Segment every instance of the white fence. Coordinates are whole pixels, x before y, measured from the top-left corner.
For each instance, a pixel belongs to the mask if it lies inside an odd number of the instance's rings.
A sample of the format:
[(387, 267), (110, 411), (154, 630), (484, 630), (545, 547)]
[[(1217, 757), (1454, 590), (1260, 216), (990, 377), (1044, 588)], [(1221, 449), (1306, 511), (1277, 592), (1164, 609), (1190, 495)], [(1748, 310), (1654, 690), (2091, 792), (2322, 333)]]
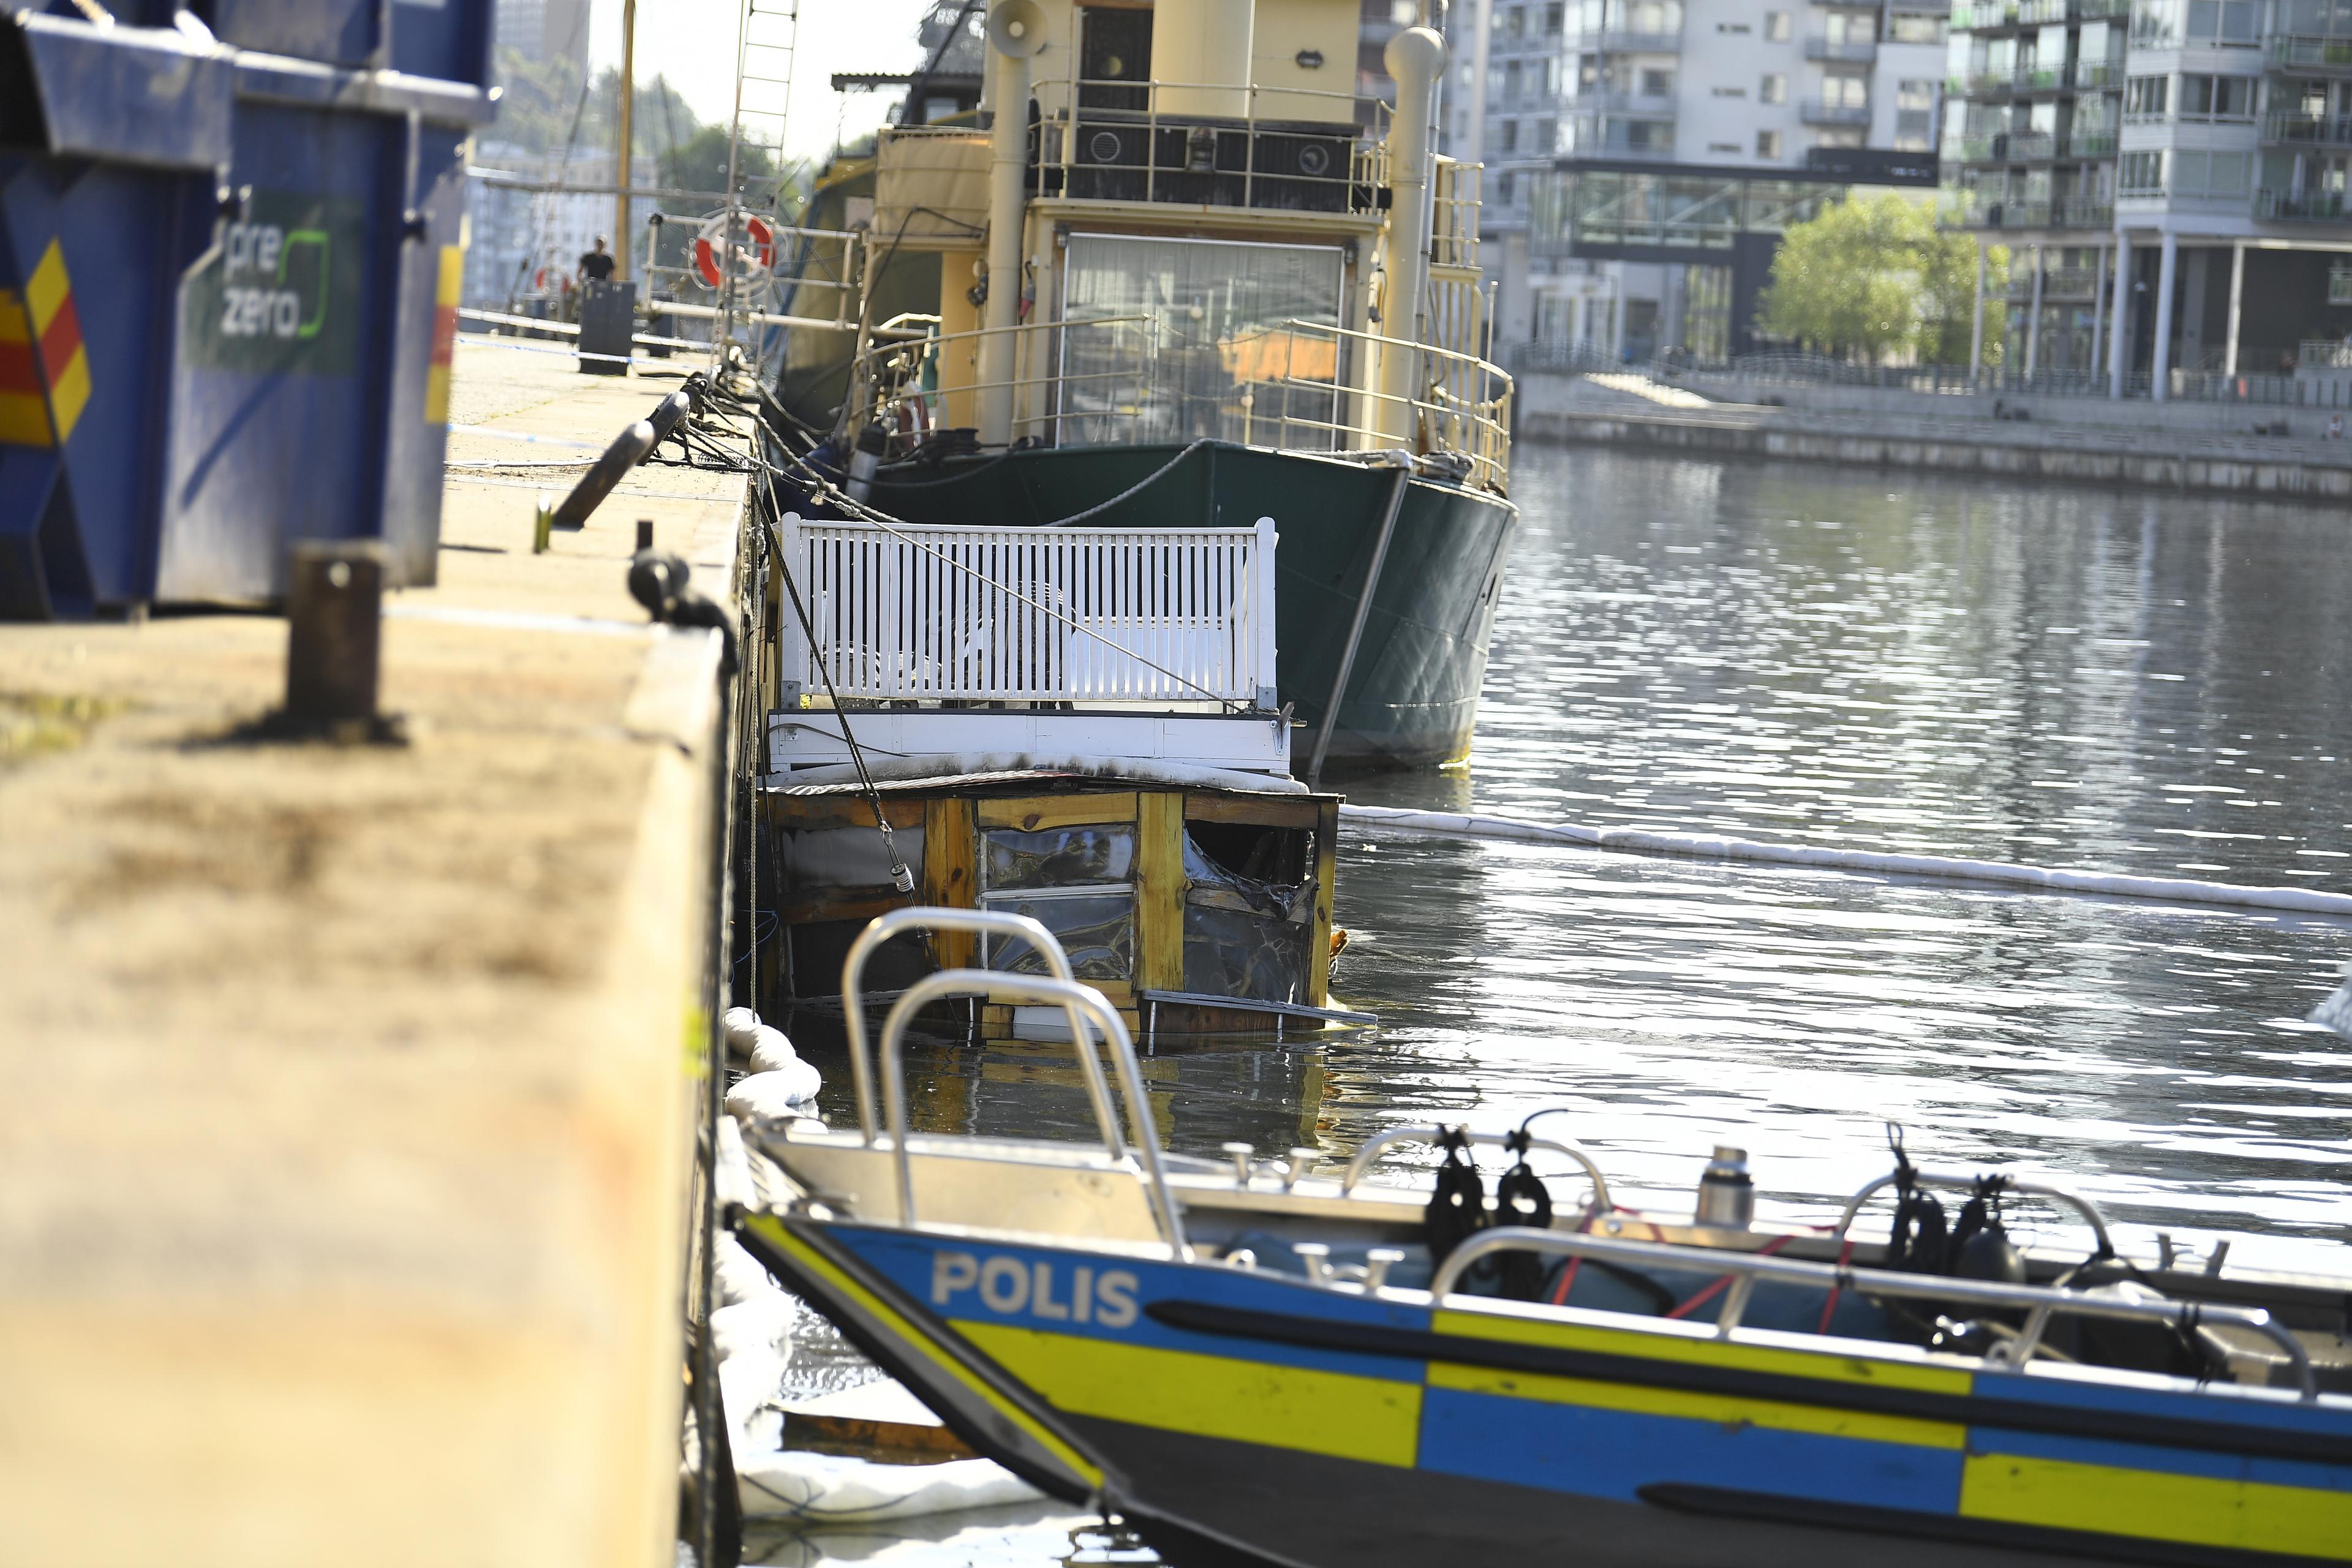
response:
[(1267, 517), (1250, 529), (1139, 530), (881, 526), (866, 522), (809, 521), (787, 513), (780, 527), (784, 558), (814, 625), (814, 647), (792, 612), (782, 616), (782, 679), (818, 696), (830, 685), (841, 699), (887, 701), (1092, 701), (1270, 706), (1276, 679), (1275, 522)]

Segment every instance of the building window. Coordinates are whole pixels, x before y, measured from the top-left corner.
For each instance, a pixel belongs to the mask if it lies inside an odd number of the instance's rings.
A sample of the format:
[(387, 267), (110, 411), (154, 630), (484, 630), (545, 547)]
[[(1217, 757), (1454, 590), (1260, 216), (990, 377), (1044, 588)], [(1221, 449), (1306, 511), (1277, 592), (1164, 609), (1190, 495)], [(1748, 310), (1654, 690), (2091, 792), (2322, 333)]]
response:
[(1558, 36), (1563, 31), (1564, 20), (1564, 6), (1560, 0), (1555, 0), (1545, 8), (1545, 30), (1548, 35)]
[(1782, 133), (1776, 130), (1760, 130), (1756, 134), (1756, 155), (1759, 160), (1777, 161), (1782, 157)]
[(1919, 44), (1941, 47), (1947, 43), (1947, 20), (1944, 16), (1899, 13), (1889, 17), (1887, 27), (1887, 41), (1897, 44)]
[(1859, 74), (1824, 74), (1822, 101), (1826, 107), (1856, 110), (1868, 108), (1869, 77)]
[(1416, 0), (1390, 0), (1390, 19), (1392, 25), (1402, 27), (1408, 27), (1414, 25), (1418, 16), (1418, 7)]
[(1937, 85), (1931, 80), (1904, 80), (1897, 83), (1895, 146), (1897, 151), (1926, 152), (1932, 150)]
[(1500, 122), (1498, 142), (1500, 152), (1507, 154), (1517, 152), (1518, 126), (1517, 121), (1507, 120)]
[(2164, 154), (2160, 150), (2123, 153), (2118, 161), (2118, 195), (2126, 196), (2161, 195), (2164, 192)]
[(1711, 89), (1712, 96), (1721, 99), (1743, 99), (1747, 96), (1745, 88), (1724, 86), (1717, 86)]
[(1503, 36), (1508, 37), (1518, 37), (1525, 34), (1525, 11), (1523, 7), (1515, 7), (1505, 14), (1505, 24), (1501, 31)]
[(1832, 130), (1820, 132), (1815, 137), (1814, 145), (1823, 148), (1844, 149), (1861, 148), (1865, 144), (1864, 132), (1857, 131), (1839, 131)]
[(2131, 19), (2131, 43), (2137, 47), (2161, 48), (2206, 46), (2254, 47), (2259, 41), (2263, 0), (2134, 0)]
[(1788, 78), (1784, 73), (1766, 73), (1759, 79), (1759, 101), (1769, 105), (1779, 105), (1787, 103)]
[(2250, 154), (2242, 152), (2211, 152), (2179, 150), (2171, 153), (2172, 163), (2168, 189), (2173, 196), (2242, 197), (2248, 192)]
[(1670, 98), (1674, 92), (1674, 73), (1671, 69), (1646, 68), (1641, 71), (1639, 79), (1639, 89), (1642, 96), (1655, 98)]
[(1507, 206), (1515, 204), (1517, 179), (1514, 172), (1507, 171), (1500, 174), (1497, 184), (1497, 194), (1502, 204)]
[(1792, 37), (1792, 13), (1782, 11), (1768, 11), (1764, 17), (1764, 36), (1767, 41), (1777, 42), (1788, 42)]
[(2168, 110), (2170, 79), (2167, 77), (2132, 77), (2126, 83), (2125, 114), (2127, 121), (2162, 120)]
[(2185, 74), (2181, 79), (2179, 118), (2184, 120), (2250, 121), (2253, 117), (2255, 79), (2246, 77)]
[(1537, 137), (1533, 151), (1540, 154), (1549, 154), (1560, 150), (1558, 146), (1558, 122), (1552, 119), (1545, 119), (1537, 122)]

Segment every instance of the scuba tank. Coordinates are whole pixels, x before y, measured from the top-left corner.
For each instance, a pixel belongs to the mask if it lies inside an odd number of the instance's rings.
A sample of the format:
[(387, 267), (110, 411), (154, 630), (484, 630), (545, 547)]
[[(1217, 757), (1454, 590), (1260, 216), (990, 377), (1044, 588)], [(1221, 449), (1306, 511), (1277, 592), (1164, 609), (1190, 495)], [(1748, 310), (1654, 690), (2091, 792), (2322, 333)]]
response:
[(1755, 1192), (1744, 1149), (1718, 1145), (1714, 1148), (1712, 1160), (1702, 1173), (1693, 1221), (1696, 1226), (1744, 1229), (1752, 1224), (1755, 1206)]

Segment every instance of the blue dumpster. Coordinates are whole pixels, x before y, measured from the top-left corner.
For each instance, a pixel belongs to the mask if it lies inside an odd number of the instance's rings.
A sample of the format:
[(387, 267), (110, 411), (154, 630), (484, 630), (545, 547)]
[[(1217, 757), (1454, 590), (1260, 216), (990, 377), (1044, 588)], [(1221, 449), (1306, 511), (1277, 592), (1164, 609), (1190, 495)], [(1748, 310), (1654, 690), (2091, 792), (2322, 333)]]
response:
[(428, 584), (435, 577), (450, 361), (462, 265), (463, 150), (472, 128), (488, 120), (489, 0), (214, 0), (218, 39), (194, 20), (157, 27), (123, 5), (111, 28), (0, 0), (0, 617), (111, 614), (151, 602), (268, 603), (283, 595), (289, 544), (300, 539), (382, 539), (394, 584)]

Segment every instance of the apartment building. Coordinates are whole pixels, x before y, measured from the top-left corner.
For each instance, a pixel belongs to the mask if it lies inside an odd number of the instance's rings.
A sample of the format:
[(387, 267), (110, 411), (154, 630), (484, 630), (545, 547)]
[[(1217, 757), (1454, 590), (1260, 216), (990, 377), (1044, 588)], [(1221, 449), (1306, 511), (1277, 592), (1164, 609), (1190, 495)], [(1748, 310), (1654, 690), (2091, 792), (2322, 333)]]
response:
[(1945, 149), (1958, 166), (1967, 222), (1982, 244), (2004, 243), (2012, 255), (2007, 300), (1992, 302), (2010, 366), (2104, 373), (2118, 394), (2147, 381), (2158, 397), (2171, 392), (2176, 372), (2239, 374), (2284, 372), (2315, 358), (2340, 359), (2352, 324), (2352, 219), (2344, 197), (2352, 162), (2352, 0), (1959, 0), (1951, 16), (1951, 100)]
[(1681, 348), (1706, 359), (1750, 348), (1755, 310), (1781, 229), (1858, 184), (1932, 185), (1947, 52), (1946, 0), (1870, 0), (1841, 4), (1734, 0), (1478, 0), (1486, 11), (1484, 97), (1475, 90), (1478, 51), (1457, 48), (1447, 128), (1461, 147), (1478, 146), (1488, 167), (1485, 227), (1504, 272), (1503, 340), (1566, 341), (1634, 359)]
[(584, 63), (588, 57), (591, 0), (497, 0), (493, 32), (498, 47), (515, 49), (531, 60), (541, 62), (563, 58)]

